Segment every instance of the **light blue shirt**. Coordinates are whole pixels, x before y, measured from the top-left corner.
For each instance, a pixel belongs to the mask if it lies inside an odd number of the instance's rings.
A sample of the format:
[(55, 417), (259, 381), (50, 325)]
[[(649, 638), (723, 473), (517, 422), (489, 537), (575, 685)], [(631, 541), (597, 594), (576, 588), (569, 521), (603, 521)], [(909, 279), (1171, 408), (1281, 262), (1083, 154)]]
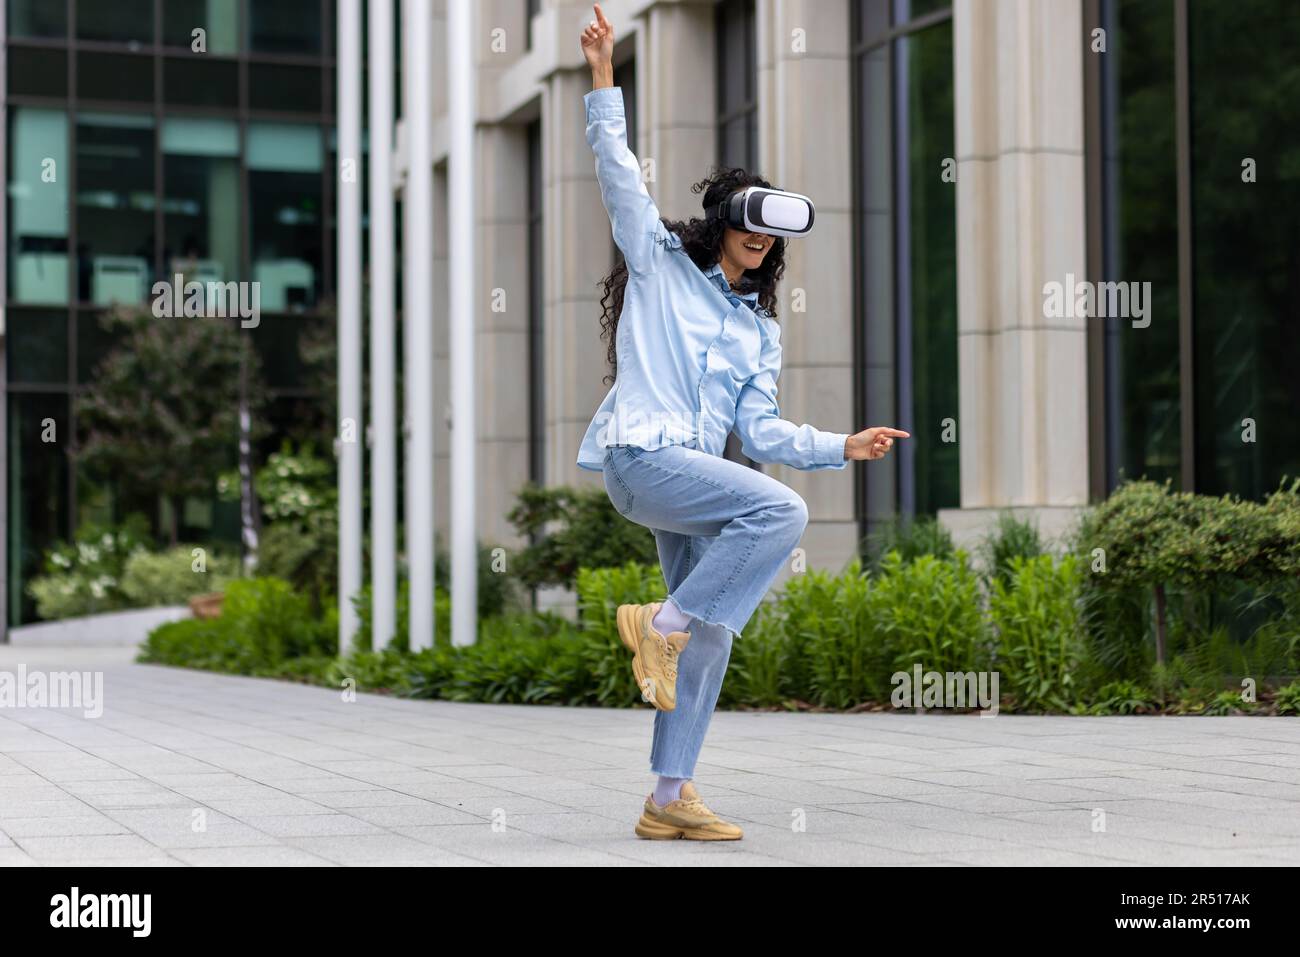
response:
[(687, 255), (679, 238), (663, 226), (658, 209), (643, 182), (639, 162), (627, 146), (622, 88), (608, 87), (586, 93), (586, 137), (592, 149), (603, 201), (611, 221), (613, 236), (627, 263), (628, 276), (616, 339), (617, 379), (598, 409), (581, 442), (577, 465), (600, 471), (607, 445), (627, 444), (650, 450), (671, 444), (684, 444), (714, 455), (722, 455), (729, 432), (736, 431), (745, 455), (756, 461), (809, 470), (845, 467), (845, 435), (782, 420), (776, 400), (781, 353), (779, 324), (757, 302), (757, 292), (741, 296), (730, 289), (719, 263), (702, 272)]

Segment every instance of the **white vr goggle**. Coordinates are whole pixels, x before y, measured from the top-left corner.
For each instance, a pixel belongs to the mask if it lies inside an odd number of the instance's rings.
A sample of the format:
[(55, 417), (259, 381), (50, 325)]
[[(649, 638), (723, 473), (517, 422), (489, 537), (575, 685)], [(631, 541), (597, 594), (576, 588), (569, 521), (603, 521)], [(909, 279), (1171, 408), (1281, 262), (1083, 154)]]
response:
[(811, 231), (815, 214), (814, 205), (808, 197), (795, 193), (752, 186), (736, 192), (721, 202), (705, 209), (705, 220), (720, 219), (734, 229), (780, 236), (803, 237)]

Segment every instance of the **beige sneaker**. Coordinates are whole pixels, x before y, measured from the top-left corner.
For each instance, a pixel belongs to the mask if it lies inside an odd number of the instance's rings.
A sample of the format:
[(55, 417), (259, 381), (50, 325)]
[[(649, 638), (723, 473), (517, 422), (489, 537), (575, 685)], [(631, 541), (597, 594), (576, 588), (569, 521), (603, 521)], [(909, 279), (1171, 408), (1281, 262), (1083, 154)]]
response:
[(702, 802), (691, 780), (682, 784), (679, 798), (662, 807), (655, 804), (652, 794), (647, 797), (642, 815), (634, 829), (638, 836), (649, 839), (736, 840), (743, 838), (742, 828), (721, 819)]
[(652, 621), (663, 603), (619, 605), (616, 616), (619, 636), (625, 646), (633, 653), (632, 668), (643, 699), (660, 710), (671, 711), (676, 708), (675, 687), (678, 657), (690, 638), (689, 631), (676, 631), (664, 636), (654, 629)]

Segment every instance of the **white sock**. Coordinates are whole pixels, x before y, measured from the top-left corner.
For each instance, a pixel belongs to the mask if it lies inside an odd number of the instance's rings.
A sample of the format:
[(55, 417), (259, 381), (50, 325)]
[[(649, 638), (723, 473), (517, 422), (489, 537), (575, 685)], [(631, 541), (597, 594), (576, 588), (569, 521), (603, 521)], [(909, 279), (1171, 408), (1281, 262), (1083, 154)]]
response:
[(652, 796), (656, 805), (663, 807), (670, 802), (679, 798), (681, 787), (690, 778), (676, 778), (660, 776), (656, 785)]
[(687, 631), (691, 617), (682, 613), (672, 602), (665, 600), (652, 621), (652, 625), (660, 634), (665, 636), (672, 632), (681, 631)]

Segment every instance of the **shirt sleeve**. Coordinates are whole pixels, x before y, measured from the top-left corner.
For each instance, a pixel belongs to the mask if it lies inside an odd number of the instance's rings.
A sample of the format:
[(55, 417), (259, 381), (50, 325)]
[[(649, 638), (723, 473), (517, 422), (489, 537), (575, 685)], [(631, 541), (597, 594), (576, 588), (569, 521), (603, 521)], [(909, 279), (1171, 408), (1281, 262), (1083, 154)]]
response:
[(734, 430), (740, 439), (743, 453), (755, 461), (767, 464), (781, 464), (804, 470), (836, 469), (845, 467), (844, 446), (849, 434), (822, 431), (808, 424), (797, 425), (781, 417), (776, 399), (776, 381), (781, 365), (781, 347), (779, 341), (779, 325), (764, 319), (773, 336), (764, 345), (759, 372), (750, 378), (742, 388), (738, 398)]
[(586, 138), (594, 153), (596, 172), (604, 205), (611, 221), (613, 237), (632, 272), (648, 273), (654, 271), (656, 241), (667, 231), (661, 223), (659, 211), (643, 181), (639, 161), (627, 145), (625, 107), (621, 88), (616, 86), (591, 90), (583, 97), (586, 110)]

